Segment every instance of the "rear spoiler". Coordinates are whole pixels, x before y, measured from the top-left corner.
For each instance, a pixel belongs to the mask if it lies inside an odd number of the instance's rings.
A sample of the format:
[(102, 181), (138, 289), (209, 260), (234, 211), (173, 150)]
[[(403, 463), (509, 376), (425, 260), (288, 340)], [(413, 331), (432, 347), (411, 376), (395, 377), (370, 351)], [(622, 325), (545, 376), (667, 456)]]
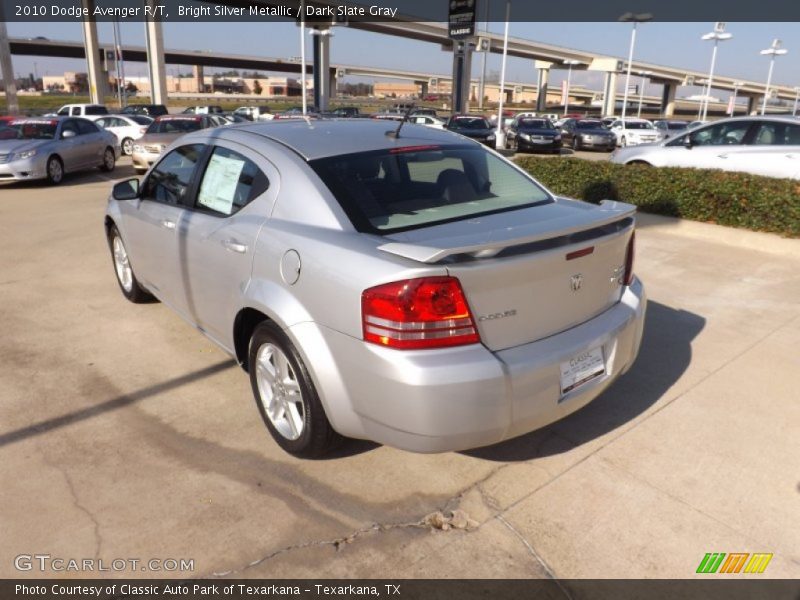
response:
[(377, 247), (380, 251), (424, 263), (436, 263), (449, 256), (462, 254), (477, 258), (491, 258), (506, 248), (568, 235), (588, 229), (599, 227), (632, 217), (636, 211), (636, 206), (618, 201), (602, 200), (599, 206), (586, 210), (583, 214), (577, 212), (560, 219), (529, 223), (486, 232), (484, 242), (463, 244), (463, 236), (433, 240), (435, 243), (420, 244), (392, 242)]

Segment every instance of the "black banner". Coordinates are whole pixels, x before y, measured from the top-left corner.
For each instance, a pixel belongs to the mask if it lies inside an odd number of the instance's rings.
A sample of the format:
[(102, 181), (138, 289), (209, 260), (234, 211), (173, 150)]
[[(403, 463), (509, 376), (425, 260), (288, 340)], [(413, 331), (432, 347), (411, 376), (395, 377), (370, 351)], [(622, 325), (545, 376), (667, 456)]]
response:
[(679, 580), (438, 580), (238, 580), (100, 580), (78, 579), (54, 580), (0, 580), (0, 597), (4, 600), (87, 600), (91, 598), (102, 600), (161, 600), (171, 598), (186, 600), (230, 600), (268, 598), (304, 600), (364, 600), (378, 598), (404, 600), (500, 600), (510, 599), (563, 600), (796, 600), (800, 600), (800, 581), (763, 579), (758, 576), (746, 579), (724, 579), (709, 575), (709, 579)]
[[(32, 22), (89, 20), (106, 21), (118, 19), (122, 22), (129, 21), (160, 20), (167, 22), (233, 22), (276, 21), (298, 18), (302, 0), (217, 0), (206, 2), (194, 0), (95, 0), (87, 5), (80, 0), (0, 0), (3, 10), (3, 20), (10, 22)], [(663, 22), (775, 22), (800, 21), (800, 2), (787, 0), (760, 0), (756, 2), (733, 2), (729, 0), (669, 0), (572, 0), (568, 6), (558, 2), (532, 2), (528, 0), (515, 0), (511, 2), (510, 20), (525, 22), (612, 22), (620, 20), (625, 14), (642, 16)], [(472, 0), (352, 0), (345, 2), (330, 0), (307, 0), (302, 3), (305, 18), (335, 22), (376, 22), (398, 20), (450, 23), (451, 3), (468, 2)], [(505, 22), (506, 2), (496, 0), (489, 3), (488, 21)], [(471, 10), (482, 21), (485, 17), (485, 0), (477, 0)]]

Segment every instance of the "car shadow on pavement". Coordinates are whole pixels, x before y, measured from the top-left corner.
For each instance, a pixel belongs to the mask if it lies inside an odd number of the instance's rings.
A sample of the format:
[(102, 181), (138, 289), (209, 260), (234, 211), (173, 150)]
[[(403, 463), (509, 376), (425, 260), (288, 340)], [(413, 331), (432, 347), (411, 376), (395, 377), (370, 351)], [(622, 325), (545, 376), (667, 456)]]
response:
[[(705, 318), (693, 313), (650, 301), (648, 305), (642, 344), (638, 358), (630, 370), (597, 398), (579, 411), (542, 429), (494, 445), (462, 452), (466, 455), (493, 461), (523, 461), (565, 452), (610, 432), (636, 418), (661, 399), (685, 372), (692, 359), (692, 342), (705, 326)], [(555, 436), (557, 443), (552, 443)]]

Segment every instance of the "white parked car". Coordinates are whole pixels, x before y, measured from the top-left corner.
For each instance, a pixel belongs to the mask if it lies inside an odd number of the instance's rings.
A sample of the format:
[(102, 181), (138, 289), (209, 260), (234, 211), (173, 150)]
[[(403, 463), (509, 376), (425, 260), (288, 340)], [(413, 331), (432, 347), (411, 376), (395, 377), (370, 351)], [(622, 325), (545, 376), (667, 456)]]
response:
[(614, 134), (617, 140), (617, 145), (623, 147), (654, 143), (663, 140), (663, 135), (649, 120), (634, 118), (626, 118), (624, 121), (620, 119), (614, 121), (609, 128)]
[(95, 124), (102, 129), (109, 131), (115, 135), (124, 155), (129, 156), (133, 153), (134, 140), (135, 141), (142, 137), (150, 124), (153, 122), (153, 118), (143, 115), (108, 115), (95, 119)]
[(611, 156), (611, 161), (620, 164), (642, 164), (660, 167), (687, 167), (735, 171), (767, 176), (800, 179), (800, 119), (793, 117), (738, 117), (722, 120), (693, 129), (659, 144), (639, 148), (619, 149)]
[(411, 123), (423, 125), (437, 129), (444, 129), (446, 122), (445, 120), (440, 118), (428, 115), (413, 115), (408, 118), (408, 122)]

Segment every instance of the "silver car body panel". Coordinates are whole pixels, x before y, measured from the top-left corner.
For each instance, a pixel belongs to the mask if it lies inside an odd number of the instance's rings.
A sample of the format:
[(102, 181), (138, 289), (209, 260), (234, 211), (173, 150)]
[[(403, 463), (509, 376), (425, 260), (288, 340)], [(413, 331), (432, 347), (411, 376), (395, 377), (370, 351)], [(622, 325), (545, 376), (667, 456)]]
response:
[[(454, 134), (421, 126), (404, 125), (399, 140), (384, 134), (395, 127), (380, 122), (351, 120), (306, 122), (301, 120), (205, 130), (186, 135), (164, 151), (189, 143), (219, 144), (247, 155), (269, 177), (269, 189), (229, 218), (211, 217), (186, 207), (148, 216), (150, 231), (139, 236), (130, 229), (152, 201), (109, 201), (107, 216), (116, 223), (126, 243), (132, 266), (142, 283), (230, 354), (236, 356), (234, 330), (237, 314), (246, 309), (257, 310), (283, 328), (302, 356), (333, 428), (345, 436), (370, 439), (415, 451), (434, 452), (475, 447), (518, 435), (564, 416), (589, 402), (631, 365), (638, 351), (646, 302), (641, 282), (625, 287), (614, 281), (633, 228), (633, 207), (612, 202), (597, 206), (558, 197), (543, 206), (529, 208), (530, 224), (519, 225), (520, 211), (478, 217), (384, 236), (357, 232), (334, 195), (309, 166), (307, 159), (404, 146), (473, 144)], [(479, 327), (482, 343), (450, 348), (404, 351), (368, 343), (362, 340), (361, 294), (366, 288), (412, 277), (457, 275), (475, 316), (511, 301), (524, 317), (481, 322)], [(493, 250), (602, 226), (612, 221), (625, 224), (588, 242), (563, 243), (557, 248), (525, 251), (510, 257), (495, 256), (453, 262), (455, 250)], [(603, 347), (605, 374), (566, 395), (560, 394), (559, 363), (588, 348)], [(288, 281), (282, 269), (287, 252), (299, 255), (298, 279)], [(580, 292), (569, 291), (570, 275), (582, 271), (587, 284)], [(594, 245), (593, 254), (565, 263), (564, 253)], [(233, 238), (246, 249), (232, 254), (220, 243)], [(161, 228), (158, 221), (168, 217), (176, 221), (174, 228)], [(528, 312), (536, 302), (542, 315)]]

